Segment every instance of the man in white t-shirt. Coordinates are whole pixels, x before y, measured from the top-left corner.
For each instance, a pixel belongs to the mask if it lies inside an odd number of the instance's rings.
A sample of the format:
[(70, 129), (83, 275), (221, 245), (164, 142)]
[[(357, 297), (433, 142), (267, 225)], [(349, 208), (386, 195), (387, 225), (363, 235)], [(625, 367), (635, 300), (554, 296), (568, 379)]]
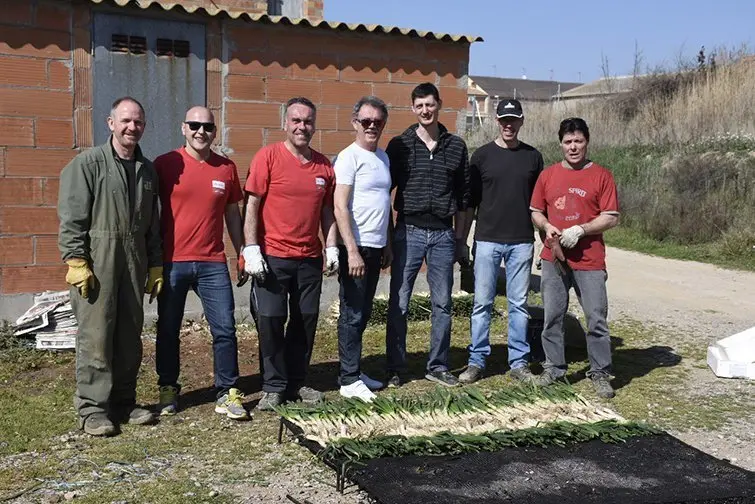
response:
[(369, 402), (376, 397), (370, 389), (382, 388), (382, 384), (360, 373), (362, 336), (371, 314), (374, 297), (381, 270), (389, 265), (392, 259), (388, 230), (391, 217), (391, 180), (388, 156), (377, 146), (388, 117), (387, 107), (383, 101), (373, 96), (365, 96), (353, 108), (352, 123), (356, 133), (356, 141), (339, 153), (334, 164), (336, 183), (334, 198), (335, 215), (340, 235), (339, 253), (340, 311), (338, 327), (340, 370), (339, 376), (340, 394), (346, 397), (354, 397)]

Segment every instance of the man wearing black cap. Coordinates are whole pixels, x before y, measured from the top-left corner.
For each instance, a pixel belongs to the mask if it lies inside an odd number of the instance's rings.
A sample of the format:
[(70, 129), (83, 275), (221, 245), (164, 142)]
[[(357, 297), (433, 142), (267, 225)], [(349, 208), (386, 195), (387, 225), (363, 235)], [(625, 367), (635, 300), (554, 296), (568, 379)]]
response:
[(512, 378), (527, 382), (533, 379), (528, 366), (530, 349), (527, 339), (528, 316), (527, 297), (533, 254), (534, 231), (530, 217), (529, 204), (536, 181), (543, 168), (543, 158), (539, 151), (518, 139), (518, 133), (523, 124), (523, 111), (520, 101), (503, 99), (498, 105), (496, 113), (500, 132), (498, 138), (474, 151), (470, 161), (472, 196), (472, 206), (478, 210), (475, 233), (474, 275), (475, 279), (474, 305), (471, 320), (471, 339), (468, 366), (459, 378), (462, 383), (473, 383), (482, 376), (486, 358), (491, 352), (489, 337), (491, 311), (495, 297), (498, 276), (502, 262), (505, 266), (508, 313), (508, 359)]

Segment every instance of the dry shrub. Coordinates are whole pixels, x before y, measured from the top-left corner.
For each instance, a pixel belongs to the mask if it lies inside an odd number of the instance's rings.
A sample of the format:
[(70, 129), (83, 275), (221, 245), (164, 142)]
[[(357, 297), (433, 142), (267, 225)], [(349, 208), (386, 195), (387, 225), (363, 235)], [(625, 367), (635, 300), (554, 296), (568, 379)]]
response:
[(542, 104), (525, 104), (525, 123), (521, 136), (536, 146), (555, 140), (560, 120), (572, 116), (583, 117), (590, 125), (592, 146), (669, 145), (698, 142), (711, 137), (736, 135), (755, 136), (755, 62), (750, 59), (719, 66), (713, 71), (682, 71), (667, 73), (659, 71), (635, 78), (630, 91), (611, 96), (559, 101)]
[(749, 228), (746, 223), (741, 227), (732, 227), (723, 234), (716, 247), (718, 254), (727, 257), (734, 258), (751, 255), (755, 252), (755, 227), (750, 223)]
[(467, 130), (465, 138), (470, 154), (481, 146), (494, 140), (498, 136), (499, 132), (498, 126), (496, 122), (491, 120), (485, 122), (481, 125), (476, 125), (470, 129)]
[(658, 168), (654, 183), (648, 183), (648, 178), (632, 183), (620, 184), (620, 197), (626, 224), (641, 229), (649, 236), (657, 240), (671, 239), (685, 243), (704, 243), (719, 240), (735, 229), (752, 229), (755, 200), (755, 158), (749, 155), (711, 152), (704, 154), (679, 154)]
[[(713, 68), (698, 70), (683, 68), (676, 72), (655, 72), (635, 79), (629, 91), (610, 97), (570, 100), (541, 104), (525, 103), (525, 124), (519, 137), (542, 150), (548, 163), (561, 157), (556, 142), (559, 122), (569, 116), (582, 116), (591, 127), (591, 158), (612, 170), (617, 182), (622, 210), (622, 225), (639, 229), (652, 238), (690, 243), (716, 243), (722, 254), (752, 254), (755, 241), (755, 57), (743, 58), (741, 54), (730, 54)], [(470, 132), (470, 151), (497, 136), (496, 122), (491, 122)]]

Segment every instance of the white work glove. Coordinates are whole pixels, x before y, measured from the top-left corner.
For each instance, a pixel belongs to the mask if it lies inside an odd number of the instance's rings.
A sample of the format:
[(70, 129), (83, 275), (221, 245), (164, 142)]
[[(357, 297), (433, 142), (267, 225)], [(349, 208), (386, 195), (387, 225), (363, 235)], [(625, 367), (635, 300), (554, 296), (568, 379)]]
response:
[(325, 275), (328, 276), (332, 275), (338, 271), (339, 267), (339, 253), (338, 248), (334, 246), (335, 247), (326, 247), (325, 252)]
[(581, 238), (586, 234), (584, 230), (581, 225), (576, 225), (566, 229), (562, 231), (560, 239), (560, 244), (565, 248), (573, 248)]
[(244, 271), (260, 282), (264, 282), (265, 279), (269, 271), (268, 265), (262, 255), (259, 245), (248, 245), (243, 248), (242, 254), (244, 259)]

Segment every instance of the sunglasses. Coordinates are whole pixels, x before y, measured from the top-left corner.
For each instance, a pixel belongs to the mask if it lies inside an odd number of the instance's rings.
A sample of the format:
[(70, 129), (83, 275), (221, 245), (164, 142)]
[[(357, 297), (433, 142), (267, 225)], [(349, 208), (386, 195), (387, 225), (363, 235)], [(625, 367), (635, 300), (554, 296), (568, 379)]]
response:
[(214, 123), (210, 122), (186, 121), (185, 123), (191, 131), (198, 131), (202, 126), (206, 133), (211, 133), (215, 131), (216, 126)]
[(355, 121), (359, 123), (362, 127), (362, 128), (366, 129), (374, 124), (374, 126), (378, 129), (382, 128), (385, 123), (385, 121), (381, 119), (372, 119), (366, 118), (364, 119), (355, 119)]

